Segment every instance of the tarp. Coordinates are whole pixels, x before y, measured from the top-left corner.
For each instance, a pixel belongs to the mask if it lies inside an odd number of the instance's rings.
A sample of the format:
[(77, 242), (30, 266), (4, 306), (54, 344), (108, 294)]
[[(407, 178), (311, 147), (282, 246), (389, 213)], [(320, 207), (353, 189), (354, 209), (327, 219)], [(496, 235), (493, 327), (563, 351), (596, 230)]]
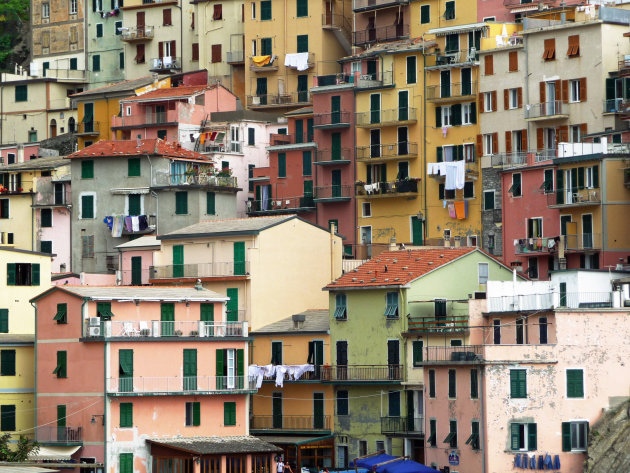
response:
[(79, 450), (80, 446), (46, 446), (40, 445), (38, 453), (29, 455), (28, 458), (30, 460), (70, 460), (72, 455)]
[[(414, 461), (400, 458), (400, 460), (391, 462), (376, 468), (376, 473), (440, 473), (438, 471)], [(380, 454), (357, 460), (357, 467), (372, 469), (374, 465), (375, 465), (397, 459), (397, 457), (385, 454)], [(351, 466), (354, 466), (354, 462), (351, 462)]]

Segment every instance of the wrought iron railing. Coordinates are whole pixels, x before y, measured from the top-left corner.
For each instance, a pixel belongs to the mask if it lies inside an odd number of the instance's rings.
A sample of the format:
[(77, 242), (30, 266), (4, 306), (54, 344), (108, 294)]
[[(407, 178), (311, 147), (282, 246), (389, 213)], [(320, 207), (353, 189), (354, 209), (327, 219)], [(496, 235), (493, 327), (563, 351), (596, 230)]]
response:
[(356, 150), (357, 159), (362, 160), (389, 158), (395, 158), (399, 156), (417, 155), (418, 151), (417, 143), (405, 141), (403, 142), (381, 144), (357, 147)]
[(396, 24), (394, 25), (390, 25), (364, 29), (353, 32), (353, 43), (355, 46), (359, 46), (372, 43), (391, 41), (405, 38), (409, 36), (409, 24)]
[(524, 111), (525, 119), (536, 119), (568, 114), (567, 105), (560, 100), (555, 100), (542, 103), (532, 104), (527, 105)]
[(82, 431), (82, 427), (74, 427), (50, 425), (46, 425), (37, 427), (36, 434), (37, 442), (45, 444), (83, 444)]
[(408, 328), (409, 332), (420, 333), (438, 333), (459, 332), (469, 330), (468, 319), (467, 315), (458, 316), (450, 315), (442, 318), (433, 316), (431, 317), (409, 317), (408, 322)]
[(381, 434), (411, 433), (422, 434), (424, 431), (424, 416), (403, 416), (391, 417), (381, 417)]
[(465, 345), (463, 346), (429, 346), (424, 349), (424, 363), (437, 362), (450, 362), (454, 361), (463, 362), (475, 363), (483, 360), (483, 345)]
[(333, 381), (352, 381), (356, 382), (365, 381), (381, 381), (386, 382), (402, 380), (403, 367), (399, 364), (391, 364), (389, 365), (342, 365), (322, 366), (322, 380)]
[(250, 421), (250, 429), (259, 430), (281, 430), (281, 429), (297, 431), (302, 430), (308, 431), (313, 430), (331, 430), (331, 419), (329, 415), (315, 416), (296, 416), (286, 415), (268, 416), (254, 415)]
[(217, 262), (216, 261), (207, 263), (185, 264), (150, 266), (150, 279), (177, 278), (195, 278), (218, 277), (248, 275), (250, 267), (249, 261), (239, 261)]

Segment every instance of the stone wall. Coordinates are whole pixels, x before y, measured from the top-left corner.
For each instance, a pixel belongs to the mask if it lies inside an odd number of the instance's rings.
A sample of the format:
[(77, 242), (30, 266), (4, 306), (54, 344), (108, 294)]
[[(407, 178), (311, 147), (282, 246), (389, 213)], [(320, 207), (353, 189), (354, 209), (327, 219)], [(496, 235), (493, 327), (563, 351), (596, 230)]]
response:
[[(482, 169), (482, 191), (495, 190), (495, 210), (483, 210), (485, 207), (485, 197), (482, 193), (482, 248), (492, 254), (498, 256), (502, 256), (503, 252), (502, 239), (502, 226), (500, 225), (502, 221), (502, 197), (500, 171), (492, 167), (487, 167)], [(492, 236), (494, 239), (494, 246), (492, 247), (491, 242)]]

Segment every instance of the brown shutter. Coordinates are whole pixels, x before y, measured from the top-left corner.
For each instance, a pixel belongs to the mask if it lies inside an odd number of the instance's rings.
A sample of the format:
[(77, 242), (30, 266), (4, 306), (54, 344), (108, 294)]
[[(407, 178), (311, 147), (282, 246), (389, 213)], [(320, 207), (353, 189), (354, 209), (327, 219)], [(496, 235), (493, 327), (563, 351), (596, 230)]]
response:
[(498, 133), (496, 132), (492, 134), (492, 150), (493, 154), (499, 153), (498, 152)]
[(579, 139), (583, 140), (582, 139), (587, 133), (587, 125), (586, 123), (582, 123), (581, 125), (580, 123), (580, 128), (581, 138)]
[(199, 59), (199, 43), (193, 43), (192, 46), (192, 60), (194, 61), (198, 61)]
[(544, 42), (544, 48), (543, 59), (546, 60), (554, 60), (555, 58), (555, 38), (551, 38), (549, 39), (545, 39)]
[(160, 59), (164, 57), (164, 44), (163, 42), (159, 42), (158, 45), (158, 54)]
[(543, 150), (544, 148), (544, 129), (542, 128), (538, 128), (537, 131), (537, 150)]
[(191, 21), (191, 29), (194, 30), (195, 28), (195, 14), (196, 13), (192, 12)]
[(136, 15), (136, 24), (138, 28), (144, 28), (145, 24), (145, 12), (137, 12)]
[(585, 102), (587, 98), (586, 78), (585, 77), (579, 79), (579, 83), (580, 99), (581, 102)]
[(509, 109), (509, 91), (508, 89), (504, 89), (504, 95), (503, 93), (504, 99), (504, 109), (507, 110)]
[(171, 52), (171, 56), (172, 58), (176, 58), (177, 57), (176, 46), (176, 41), (174, 40), (170, 42), (171, 44), (170, 48)]
[(568, 140), (568, 128), (567, 124), (562, 126), (558, 127), (558, 138), (557, 142), (567, 142)]
[(516, 51), (512, 51), (510, 52), (509, 53), (509, 72), (514, 72), (518, 70), (518, 54)]
[(568, 103), (569, 97), (568, 98), (569, 93), (568, 80), (562, 80), (561, 83), (561, 94), (562, 100), (564, 103)]
[(478, 134), (476, 138), (476, 153), (477, 157), (481, 157), (483, 154), (483, 136), (480, 134)]
[(496, 90), (491, 92), (492, 96), (492, 111), (497, 111), (497, 94)]
[(540, 103), (545, 103), (546, 101), (546, 82), (542, 81), (541, 81), (539, 85), (540, 97)]
[(479, 113), (483, 113), (485, 111), (484, 108), (484, 93), (479, 93), (478, 96), (479, 105), (478, 106)]
[(510, 131), (505, 131), (505, 149), (506, 153), (510, 153), (512, 150), (512, 132)]
[(164, 9), (163, 12), (163, 24), (164, 26), (168, 26), (172, 25), (171, 13), (171, 9), (170, 8), (168, 9)]
[(493, 56), (491, 55), (486, 55), (484, 59), (484, 66), (485, 66), (484, 70), (484, 74), (487, 75), (493, 75)]
[(527, 139), (528, 137), (527, 133), (527, 129), (523, 129), (522, 131), (521, 129), (521, 149), (525, 151), (528, 149), (528, 144)]
[(245, 8), (244, 3), (241, 5), (242, 20), (240, 21), (245, 22)]
[(579, 35), (572, 35), (568, 37), (568, 45), (567, 56), (571, 57), (575, 57), (579, 56)]
[(221, 20), (222, 18), (222, 4), (216, 4), (214, 5), (213, 20)]
[(560, 93), (561, 95), (562, 86), (562, 81), (560, 80), (556, 80), (555, 83), (555, 93), (556, 97), (555, 100), (559, 102), (560, 100), (561, 102), (562, 98), (561, 96), (559, 98), (558, 94)]
[(221, 48), (221, 44), (215, 44), (217, 45), (212, 45), (211, 50), (212, 57), (211, 60), (212, 63), (217, 63), (221, 62), (222, 53)]
[(522, 87), (519, 87), (517, 90), (517, 104), (518, 108), (522, 108), (523, 104), (523, 100)]
[(136, 55), (135, 60), (137, 64), (140, 64), (145, 62), (145, 45), (143, 44), (137, 44), (136, 47)]

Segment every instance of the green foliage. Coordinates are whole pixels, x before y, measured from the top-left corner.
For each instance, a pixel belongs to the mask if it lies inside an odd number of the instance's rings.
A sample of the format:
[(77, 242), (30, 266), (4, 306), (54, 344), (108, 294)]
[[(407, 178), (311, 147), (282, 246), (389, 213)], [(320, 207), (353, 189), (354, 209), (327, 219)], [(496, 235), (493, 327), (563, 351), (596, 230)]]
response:
[(23, 33), (24, 26), (28, 24), (29, 18), (29, 0), (0, 0), (0, 67), (7, 66), (6, 62), (13, 52), (13, 49)]
[(16, 443), (16, 448), (9, 448), (9, 441), (11, 437), (11, 434), (8, 433), (0, 435), (0, 461), (11, 462), (22, 462), (26, 461), (29, 454), (39, 452), (39, 447), (38, 443), (30, 440), (26, 437), (21, 435), (17, 444)]

